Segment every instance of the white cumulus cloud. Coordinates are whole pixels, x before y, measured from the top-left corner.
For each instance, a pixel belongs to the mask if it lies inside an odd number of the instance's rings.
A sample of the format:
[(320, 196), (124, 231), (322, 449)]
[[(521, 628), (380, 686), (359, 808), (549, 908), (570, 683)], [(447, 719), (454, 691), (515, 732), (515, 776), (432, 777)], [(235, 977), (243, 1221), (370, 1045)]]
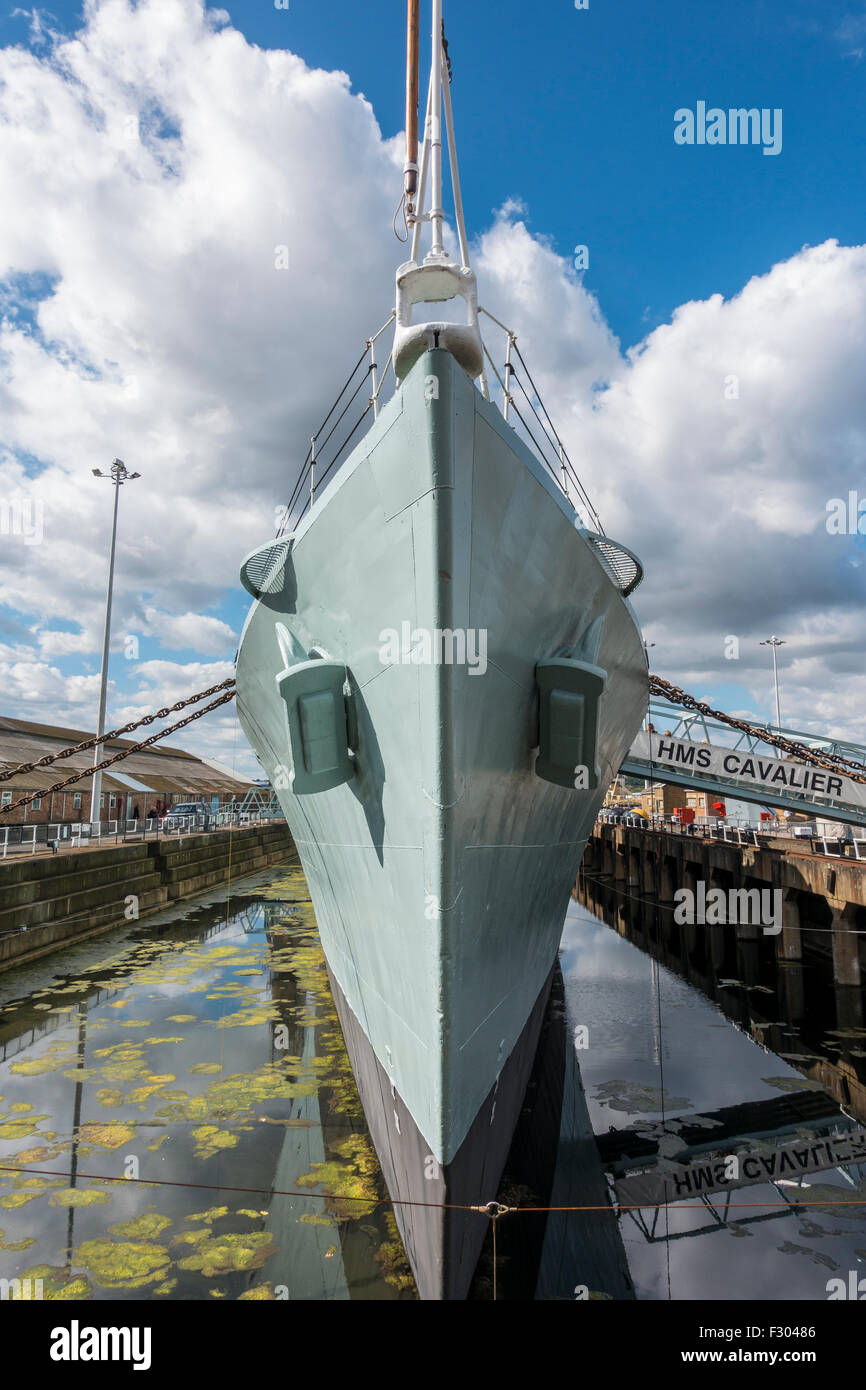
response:
[[(88, 5), (80, 32), (68, 39), (40, 29), (35, 47), (0, 50), (0, 487), (0, 501), (39, 502), (40, 535), (5, 528), (0, 549), (0, 673), (5, 711), (85, 725), (94, 721), (112, 499), (110, 486), (91, 474), (118, 456), (142, 477), (121, 490), (109, 718), (119, 724), (229, 675), (239, 620), (237, 569), (243, 555), (273, 532), (274, 508), (288, 497), (309, 440), (366, 339), (391, 310), (394, 268), (404, 254), (390, 232), (400, 181), (400, 151), (345, 74), (312, 69), (295, 53), (260, 49), (198, 0), (103, 0)], [(863, 537), (827, 533), (826, 502), (865, 484), (866, 248), (827, 243), (799, 249), (732, 297), (690, 302), (626, 353), (568, 261), (529, 226), (530, 213), (515, 195), (475, 240), (481, 302), (511, 327), (607, 529), (642, 556), (647, 577), (634, 598), (660, 672), (701, 693), (738, 685), (754, 710), (770, 710), (771, 665), (759, 639), (782, 633), (783, 717), (866, 740), (861, 651), (866, 635)], [(231, 707), (184, 731), (184, 742), (231, 763), (238, 751)], [(156, 644), (164, 659), (125, 662), (118, 655), (127, 632)], [(728, 635), (740, 638), (740, 659), (724, 660)], [(501, 338), (488, 322), (491, 351), (502, 362)]]

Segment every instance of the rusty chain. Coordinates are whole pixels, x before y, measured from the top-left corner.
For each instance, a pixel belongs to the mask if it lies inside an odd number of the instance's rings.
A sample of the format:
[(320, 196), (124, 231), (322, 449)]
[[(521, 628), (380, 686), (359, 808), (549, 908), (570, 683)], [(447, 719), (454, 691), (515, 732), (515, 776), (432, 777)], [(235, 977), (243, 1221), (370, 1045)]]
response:
[(694, 711), (713, 718), (801, 759), (847, 777), (854, 782), (866, 783), (866, 765), (843, 756), (819, 752), (781, 734), (777, 735), (721, 711), (716, 710), (684, 691), (679, 687), (655, 675), (649, 675), (650, 693)]
[[(52, 754), (48, 754), (37, 760), (29, 763), (24, 763), (0, 774), (0, 782), (8, 781), (23, 774), (107, 742), (167, 716), (222, 690), (234, 687), (235, 682), (232, 677), (221, 683), (119, 728), (84, 741)], [(173, 727), (183, 727), (179, 724)]]
[[(55, 793), (74, 783), (91, 776), (94, 772), (103, 770), (141, 750), (146, 749), (170, 734), (188, 725), (205, 714), (234, 699), (236, 693), (235, 689), (229, 689), (216, 700), (189, 715), (185, 718), (105, 760), (47, 788), (30, 793), (7, 805), (0, 808), (0, 814), (6, 814), (39, 798)], [(197, 696), (181, 702), (174, 708), (183, 707), (211, 692), (202, 692)], [(102, 740), (92, 739), (84, 747), (92, 747), (111, 735), (105, 735)], [(142, 720), (139, 724), (147, 723), (159, 717), (159, 712)], [(228, 685), (234, 685), (234, 681), (227, 681), (213, 689), (220, 689)], [(62, 756), (67, 756), (77, 749), (69, 749)]]
[[(54, 793), (153, 745), (164, 738), (235, 698), (235, 680), (230, 678), (223, 682), (117, 729), (29, 763), (23, 764), (0, 774), (0, 783), (119, 737), (167, 716), (220, 691), (224, 692), (218, 699), (165, 729), (99, 763), (49, 787), (32, 792), (1, 808), (0, 814), (6, 814), (40, 797)], [(649, 681), (651, 694), (721, 722), (805, 761), (843, 775), (858, 783), (866, 783), (866, 765), (840, 755), (821, 753), (783, 735), (775, 734), (712, 707), (660, 677), (650, 674)]]

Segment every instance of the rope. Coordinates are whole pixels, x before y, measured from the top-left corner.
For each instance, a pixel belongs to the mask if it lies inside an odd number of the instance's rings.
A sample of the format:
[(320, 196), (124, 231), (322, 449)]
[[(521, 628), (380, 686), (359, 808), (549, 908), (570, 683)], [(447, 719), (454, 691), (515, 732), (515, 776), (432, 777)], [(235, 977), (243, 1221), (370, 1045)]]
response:
[[(866, 764), (836, 755), (811, 749), (800, 743), (781, 734), (775, 734), (713, 708), (684, 691), (679, 687), (655, 675), (649, 675), (650, 693), (666, 699), (671, 702), (715, 719), (806, 761), (843, 775), (858, 783), (866, 783)], [(843, 769), (849, 767), (852, 771), (847, 772)]]
[[(364, 1203), (373, 1206), (389, 1205), (418, 1208), (472, 1212), (490, 1217), (494, 1222), (503, 1214), (540, 1214), (582, 1212), (613, 1212), (609, 1202), (568, 1206), (520, 1206), (501, 1208), (493, 1215), (489, 1208), (499, 1204), (475, 1205), (431, 1202), (383, 1197), (378, 1199), (340, 1193), (285, 1189), (230, 1186), (220, 1183), (208, 1184), (197, 1182), (99, 1174), (79, 1171), (75, 1174), (68, 1170), (47, 1170), (18, 1165), (1, 1164), (0, 1171), (41, 1175), (52, 1177), (77, 1177), (99, 1182), (139, 1183), (146, 1186), (184, 1187), (199, 1190), (234, 1192), (250, 1195), (281, 1196)], [(823, 1199), (771, 1202), (729, 1202), (730, 1207), (754, 1208), (783, 1207), (797, 1208), (811, 1206), (841, 1208), (866, 1206), (866, 1199), (831, 1201)], [(699, 1210), (704, 1206), (699, 1198), (692, 1202), (617, 1204), (619, 1211), (642, 1210)]]
[[(402, 243), (408, 242), (409, 238), (408, 224), (406, 210), (406, 194), (404, 191), (397, 206), (392, 221), (392, 228), (397, 239)], [(405, 235), (401, 235), (397, 229), (397, 220), (402, 213), (403, 226), (405, 231)]]

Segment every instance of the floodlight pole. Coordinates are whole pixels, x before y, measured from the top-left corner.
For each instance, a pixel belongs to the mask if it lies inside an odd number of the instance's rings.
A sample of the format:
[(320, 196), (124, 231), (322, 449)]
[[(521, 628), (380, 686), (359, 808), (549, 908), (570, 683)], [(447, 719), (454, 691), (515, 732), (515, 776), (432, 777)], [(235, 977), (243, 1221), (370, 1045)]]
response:
[(769, 638), (759, 644), (762, 645), (771, 645), (773, 656), (773, 666), (775, 697), (776, 719), (776, 728), (781, 730), (780, 699), (776, 650), (778, 646), (784, 645), (785, 641), (772, 634)]
[[(118, 459), (114, 459), (109, 474), (104, 474), (98, 469), (92, 469), (94, 476), (109, 478), (115, 490), (106, 602), (102, 656), (100, 692), (97, 725), (97, 737), (101, 738), (105, 730), (105, 722), (113, 589), (118, 514), (119, 490), (124, 483), (140, 477), (139, 473), (129, 473), (124, 463)], [(93, 777), (90, 812), (90, 826), (99, 825), (102, 781), (102, 772), (95, 769)], [(103, 757), (102, 744), (97, 744), (94, 749), (94, 769)]]

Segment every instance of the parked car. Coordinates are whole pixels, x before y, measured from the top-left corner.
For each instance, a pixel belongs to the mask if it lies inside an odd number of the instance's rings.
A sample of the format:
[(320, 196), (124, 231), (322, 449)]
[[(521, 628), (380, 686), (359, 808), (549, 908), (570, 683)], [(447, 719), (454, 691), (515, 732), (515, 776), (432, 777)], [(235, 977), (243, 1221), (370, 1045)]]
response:
[(163, 822), (163, 828), (167, 830), (181, 829), (196, 830), (209, 830), (213, 817), (209, 808), (202, 802), (174, 804), (168, 811)]
[(637, 817), (643, 820), (647, 819), (640, 810), (628, 806), (618, 805), (603, 808), (604, 819), (610, 823), (619, 824), (627, 821), (631, 818)]

